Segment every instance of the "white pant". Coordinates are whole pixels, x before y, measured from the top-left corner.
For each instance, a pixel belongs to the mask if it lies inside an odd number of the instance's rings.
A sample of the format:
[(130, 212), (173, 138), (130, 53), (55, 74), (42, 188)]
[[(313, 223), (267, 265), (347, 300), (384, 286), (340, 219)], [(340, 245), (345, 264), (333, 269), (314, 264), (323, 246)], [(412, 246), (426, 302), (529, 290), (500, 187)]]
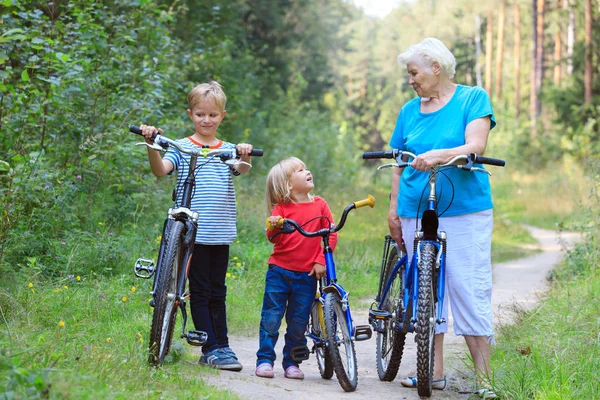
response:
[[(493, 227), (493, 210), (489, 209), (481, 212), (451, 217), (440, 217), (438, 231), (445, 231), (447, 235), (446, 278), (444, 302), (443, 307), (443, 316), (448, 322), (448, 299), (452, 308), (454, 323), (454, 330), (457, 335), (486, 336), (493, 342), (492, 308), (491, 301), (492, 289), (491, 238)], [(403, 238), (405, 242), (408, 254), (408, 259), (412, 260), (414, 234), (417, 220), (413, 218), (401, 218)], [(447, 322), (436, 327), (436, 333), (444, 333), (448, 331), (448, 326)]]

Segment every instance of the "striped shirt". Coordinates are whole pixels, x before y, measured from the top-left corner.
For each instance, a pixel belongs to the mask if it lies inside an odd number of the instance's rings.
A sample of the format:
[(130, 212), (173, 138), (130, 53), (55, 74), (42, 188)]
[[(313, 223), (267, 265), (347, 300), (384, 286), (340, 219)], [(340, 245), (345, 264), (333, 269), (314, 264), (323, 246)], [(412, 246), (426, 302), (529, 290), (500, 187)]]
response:
[[(199, 213), (198, 228), (196, 238), (196, 243), (207, 245), (230, 245), (236, 237), (236, 200), (232, 176), (233, 168), (222, 163), (218, 157), (207, 159), (198, 156), (195, 177), (196, 182), (191, 203), (191, 210)], [(181, 154), (177, 149), (170, 147), (163, 158), (172, 163), (177, 171), (177, 189), (176, 206), (181, 204), (183, 189), (183, 183), (188, 174), (190, 158), (189, 154)], [(180, 146), (186, 150), (201, 147), (193, 143), (188, 137), (177, 141)], [(220, 141), (218, 145), (210, 147), (212, 148), (231, 149), (236, 148), (234, 144)]]

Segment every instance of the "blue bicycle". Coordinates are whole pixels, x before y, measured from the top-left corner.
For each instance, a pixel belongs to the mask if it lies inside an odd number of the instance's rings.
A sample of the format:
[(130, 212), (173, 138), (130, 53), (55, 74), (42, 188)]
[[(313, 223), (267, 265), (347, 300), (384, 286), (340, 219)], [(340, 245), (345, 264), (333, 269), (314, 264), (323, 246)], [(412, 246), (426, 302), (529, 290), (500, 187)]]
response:
[[(437, 179), (444, 169), (455, 168), (473, 172), (477, 171), (490, 174), (487, 170), (473, 164), (485, 164), (499, 166), (505, 166), (504, 160), (490, 158), (470, 154), (455, 157), (447, 163), (432, 168), (429, 173), (429, 195), (426, 209), (421, 218), (420, 229), (415, 232), (412, 260), (408, 262), (407, 256), (389, 235), (385, 237), (384, 247), (378, 292), (374, 303), (369, 312), (369, 321), (377, 335), (376, 361), (379, 378), (385, 381), (391, 381), (396, 377), (402, 357), (407, 332), (414, 332), (417, 345), (417, 387), (419, 396), (426, 397), (431, 396), (434, 359), (434, 338), (436, 325), (446, 323), (442, 315), (445, 280), (447, 234), (438, 230), (438, 222), (436, 186)], [(394, 159), (395, 163), (383, 165), (377, 169), (392, 167), (402, 168), (411, 166), (409, 160), (416, 158), (416, 154), (396, 149), (388, 151), (363, 153), (363, 159)]]
[[(307, 232), (294, 220), (281, 218), (275, 226), (282, 229), (281, 233), (288, 234), (296, 231), (306, 237), (322, 237), (324, 253), (326, 262), (326, 277), (320, 280), (319, 289), (312, 308), (306, 336), (312, 340), (314, 345), (312, 351), (316, 354), (317, 362), (321, 376), (325, 379), (330, 379), (334, 371), (340, 384), (345, 391), (350, 392), (356, 390), (358, 381), (357, 368), (357, 362), (354, 341), (366, 340), (372, 337), (372, 331), (369, 325), (354, 325), (349, 304), (349, 293), (342, 287), (337, 278), (333, 253), (329, 243), (329, 238), (331, 234), (342, 229), (351, 210), (365, 206), (373, 207), (376, 201), (370, 194), (367, 199), (352, 203), (345, 208), (337, 226), (330, 223), (330, 227), (314, 232)], [(302, 346), (291, 350), (294, 361), (308, 360), (310, 351), (307, 347)], [(267, 229), (271, 231), (275, 229), (267, 218)]]

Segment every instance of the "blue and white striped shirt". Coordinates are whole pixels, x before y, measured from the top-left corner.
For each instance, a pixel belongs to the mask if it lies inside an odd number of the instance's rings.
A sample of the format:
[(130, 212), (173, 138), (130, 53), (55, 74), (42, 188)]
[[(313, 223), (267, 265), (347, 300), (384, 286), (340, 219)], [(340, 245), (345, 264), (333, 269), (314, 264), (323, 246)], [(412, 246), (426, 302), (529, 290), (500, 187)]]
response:
[[(199, 213), (198, 228), (196, 238), (196, 243), (207, 245), (230, 245), (236, 237), (236, 200), (231, 167), (221, 162), (219, 158), (213, 158), (209, 159), (198, 157), (195, 178), (196, 183), (191, 204), (191, 210)], [(177, 204), (181, 204), (183, 188), (182, 184), (187, 176), (189, 168), (190, 155), (181, 153), (173, 148), (169, 148), (164, 158), (172, 163), (177, 171), (177, 195), (176, 200)], [(184, 138), (177, 141), (180, 146), (186, 150), (199, 147), (188, 138)], [(211, 148), (233, 149), (236, 145), (226, 142), (221, 142), (220, 146), (212, 146)]]

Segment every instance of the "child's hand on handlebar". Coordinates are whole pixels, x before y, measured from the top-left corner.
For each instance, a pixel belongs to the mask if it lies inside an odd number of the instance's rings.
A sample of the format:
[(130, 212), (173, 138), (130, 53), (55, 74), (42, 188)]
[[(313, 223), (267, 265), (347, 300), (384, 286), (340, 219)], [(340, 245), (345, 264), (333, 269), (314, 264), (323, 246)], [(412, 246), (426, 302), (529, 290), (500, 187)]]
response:
[(146, 141), (146, 143), (150, 144), (154, 143), (150, 140), (156, 131), (157, 132), (162, 135), (162, 130), (161, 128), (157, 128), (153, 126), (149, 126), (141, 124), (139, 128), (140, 128), (141, 132), (144, 137)]
[(326, 268), (325, 266), (318, 263), (315, 263), (312, 270), (311, 271), (308, 275), (309, 276), (315, 275), (316, 278), (319, 279), (326, 277)]
[(277, 226), (277, 225), (282, 218), (281, 216), (271, 216), (267, 218), (267, 229), (270, 230), (274, 230)]
[(241, 143), (237, 145), (236, 150), (238, 155), (244, 157), (249, 157), (250, 152), (252, 151), (253, 147), (251, 144)]

